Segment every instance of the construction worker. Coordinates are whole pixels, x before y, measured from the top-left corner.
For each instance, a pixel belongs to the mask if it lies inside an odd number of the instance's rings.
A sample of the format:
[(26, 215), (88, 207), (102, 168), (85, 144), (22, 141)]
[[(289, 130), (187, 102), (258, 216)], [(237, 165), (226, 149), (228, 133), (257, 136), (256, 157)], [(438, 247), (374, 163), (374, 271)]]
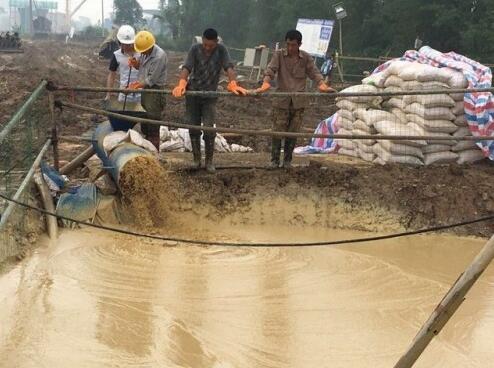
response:
[[(134, 48), (135, 32), (134, 28), (128, 25), (124, 25), (119, 28), (117, 35), (118, 42), (120, 43), (120, 49), (114, 52), (110, 62), (109, 73), (107, 79), (107, 88), (114, 88), (115, 81), (117, 76), (117, 70), (119, 73), (119, 85), (121, 89), (127, 89), (131, 83), (138, 81), (138, 70), (129, 65), (128, 58), (139, 58), (140, 54), (136, 53)], [(118, 102), (140, 102), (141, 98), (140, 94), (129, 94), (125, 99), (125, 94), (120, 93), (118, 97)], [(105, 100), (110, 100), (110, 93), (107, 93)]]
[[(306, 80), (309, 78), (317, 83), (320, 92), (335, 92), (324, 81), (323, 77), (316, 66), (313, 59), (307, 52), (300, 50), (302, 42), (302, 34), (296, 30), (292, 30), (287, 33), (285, 38), (286, 48), (275, 51), (271, 61), (266, 70), (262, 86), (254, 92), (261, 93), (268, 91), (271, 87), (270, 82), (277, 77), (278, 86), (277, 91), (282, 92), (302, 92), (306, 91)], [(302, 126), (304, 110), (308, 104), (307, 97), (287, 97), (273, 100), (273, 122), (272, 131), (278, 131), (299, 132)], [(290, 138), (285, 138), (283, 168), (291, 168), (292, 155), (296, 144), (296, 139)], [(280, 168), (281, 138), (272, 138), (271, 168)]]
[[(163, 110), (165, 106), (165, 100), (163, 95), (155, 93), (149, 93), (144, 90), (149, 89), (159, 89), (163, 90), (166, 82), (167, 72), (167, 64), (168, 60), (166, 52), (158, 46), (152, 33), (145, 31), (141, 31), (136, 35), (134, 46), (135, 50), (141, 54), (140, 58), (130, 58), (128, 61), (129, 65), (139, 70), (138, 76), (138, 80), (129, 85), (129, 89), (144, 89), (141, 95), (141, 103), (146, 112), (148, 119), (161, 120)], [(141, 124), (141, 131), (145, 136), (159, 151), (160, 139), (160, 126), (151, 124)]]
[[(193, 45), (188, 54), (182, 69), (179, 82), (173, 91), (173, 96), (179, 98), (185, 95), (186, 90), (195, 91), (216, 91), (222, 70), (226, 73), (229, 79), (227, 90), (236, 95), (246, 95), (248, 91), (237, 84), (234, 66), (227, 49), (219, 43), (218, 32), (213, 29), (206, 29), (203, 34), (201, 44)], [(201, 122), (204, 126), (213, 127), (215, 120), (216, 97), (186, 96), (186, 120), (188, 124), (201, 126)], [(211, 173), (215, 171), (213, 161), (215, 133), (204, 132), (204, 136), (206, 160), (206, 170)], [(200, 141), (201, 133), (198, 129), (189, 131), (192, 147), (194, 166), (199, 169), (201, 165), (201, 146)]]

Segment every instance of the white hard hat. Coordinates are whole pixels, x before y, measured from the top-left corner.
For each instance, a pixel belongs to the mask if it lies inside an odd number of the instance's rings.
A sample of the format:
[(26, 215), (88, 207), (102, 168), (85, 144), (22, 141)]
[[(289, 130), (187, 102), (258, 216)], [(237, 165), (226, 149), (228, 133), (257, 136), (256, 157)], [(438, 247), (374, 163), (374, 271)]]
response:
[(135, 31), (133, 27), (129, 25), (124, 25), (119, 28), (117, 35), (117, 38), (120, 43), (125, 44), (134, 44), (135, 36)]

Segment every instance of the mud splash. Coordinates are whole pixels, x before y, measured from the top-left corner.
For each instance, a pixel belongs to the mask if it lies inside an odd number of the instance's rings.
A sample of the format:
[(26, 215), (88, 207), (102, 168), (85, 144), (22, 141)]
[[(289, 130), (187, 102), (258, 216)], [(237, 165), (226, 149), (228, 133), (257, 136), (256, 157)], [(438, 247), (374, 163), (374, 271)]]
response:
[(154, 228), (163, 226), (169, 217), (170, 212), (168, 204), (173, 196), (170, 193), (174, 183), (167, 183), (167, 177), (164, 170), (156, 159), (150, 156), (148, 157), (135, 157), (125, 165), (120, 175), (120, 187), (124, 206), (123, 210), (130, 223), (147, 228)]
[[(447, 289), (484, 243), (480, 240), (437, 236), (412, 238), (341, 248), (281, 248), (265, 249), (177, 246), (83, 230), (64, 233), (54, 248), (43, 248), (0, 279), (1, 300), (0, 367), (132, 366), (201, 367), (389, 367), (393, 365)], [(494, 357), (491, 344), (494, 328), (494, 271), (489, 269), (455, 316), (418, 362), (416, 367), (487, 367)], [(202, 236), (254, 241), (300, 241), (347, 238), (366, 235), (318, 228), (291, 227), (243, 227), (221, 234), (213, 226)]]

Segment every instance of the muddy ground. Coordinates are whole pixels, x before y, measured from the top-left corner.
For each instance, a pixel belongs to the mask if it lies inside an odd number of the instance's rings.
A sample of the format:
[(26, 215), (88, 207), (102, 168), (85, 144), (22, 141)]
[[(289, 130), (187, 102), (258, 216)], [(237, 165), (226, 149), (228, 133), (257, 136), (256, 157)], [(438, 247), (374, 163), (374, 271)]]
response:
[[(376, 231), (394, 231), (404, 229), (413, 229), (471, 219), (494, 212), (494, 196), (491, 181), (494, 171), (490, 161), (463, 168), (455, 165), (420, 168), (392, 165), (382, 167), (368, 164), (356, 159), (340, 157), (313, 157), (296, 159), (297, 167), (289, 171), (268, 171), (263, 169), (268, 159), (267, 152), (269, 145), (266, 138), (245, 138), (238, 142), (251, 145), (258, 153), (238, 155), (217, 155), (221, 169), (214, 175), (188, 170), (189, 154), (163, 154), (165, 165), (169, 171), (169, 179), (181, 188), (176, 194), (176, 210), (200, 214), (214, 221), (237, 212), (248, 211), (257, 203), (280, 195), (287, 201), (312, 203), (313, 207), (330, 206), (342, 209), (334, 212), (316, 211), (311, 216), (311, 223), (318, 221), (320, 225)], [(0, 89), (0, 116), (3, 123), (43, 77), (60, 84), (71, 85), (104, 86), (108, 62), (97, 59), (97, 45), (60, 45), (45, 41), (25, 44), (26, 53), (19, 55), (0, 55), (2, 82), (5, 87)], [(267, 129), (270, 125), (270, 104), (266, 99), (223, 98), (218, 105), (218, 125), (244, 128)], [(93, 128), (103, 118), (66, 110), (58, 117), (62, 124), (62, 135), (81, 135)], [(305, 117), (307, 128), (313, 129), (319, 120), (333, 113), (334, 106), (324, 101), (314, 101)], [(494, 229), (493, 222), (459, 228), (452, 231), (466, 235), (490, 236)], [(183, 102), (169, 99), (165, 119), (183, 122)], [(100, 106), (101, 96), (79, 93), (75, 95), (61, 94), (59, 98), (70, 98), (79, 103), (95, 106)], [(170, 52), (169, 88), (175, 84), (183, 54)], [(88, 143), (79, 144), (63, 142), (61, 146), (62, 160), (68, 160), (76, 156)], [(295, 210), (293, 218), (284, 219), (291, 223), (304, 224), (304, 210), (297, 215)], [(246, 84), (253, 88), (256, 83)], [(168, 190), (165, 183), (162, 190)], [(208, 209), (201, 212), (197, 208)], [(352, 217), (352, 212), (360, 215)]]
[[(4, 124), (15, 110), (43, 78), (52, 81), (57, 85), (74, 86), (88, 86), (105, 87), (109, 61), (97, 57), (98, 44), (61, 44), (50, 41), (39, 41), (33, 42), (25, 41), (25, 54), (0, 54), (0, 124)], [(255, 129), (270, 129), (271, 102), (264, 98), (225, 98), (218, 101), (217, 124), (221, 126)], [(62, 125), (62, 135), (79, 135), (92, 127), (103, 118), (74, 111), (65, 110), (60, 117)], [(336, 110), (332, 101), (320, 101), (313, 99), (305, 117), (305, 127), (311, 131), (323, 117), (327, 117)], [(57, 93), (57, 99), (70, 100), (80, 104), (99, 108), (104, 95), (92, 93)], [(179, 68), (186, 54), (168, 51), (169, 59), (167, 88), (172, 89), (178, 80)], [(184, 102), (167, 96), (167, 106), (164, 117), (167, 121), (183, 122), (184, 110)], [(268, 139), (246, 138), (241, 139), (239, 143), (249, 145), (259, 152), (269, 149)], [(258, 84), (254, 81), (242, 81), (243, 86), (254, 89)], [(226, 88), (225, 80), (219, 88)]]

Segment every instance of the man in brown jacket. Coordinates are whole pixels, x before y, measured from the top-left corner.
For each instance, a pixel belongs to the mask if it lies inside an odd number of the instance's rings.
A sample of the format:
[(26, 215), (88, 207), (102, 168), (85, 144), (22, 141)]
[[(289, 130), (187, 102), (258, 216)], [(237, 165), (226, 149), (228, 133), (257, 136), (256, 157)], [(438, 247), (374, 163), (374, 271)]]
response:
[[(286, 49), (279, 50), (275, 52), (265, 74), (262, 87), (256, 90), (257, 93), (262, 93), (268, 91), (271, 87), (270, 82), (277, 77), (278, 86), (277, 91), (282, 92), (302, 92), (306, 91), (306, 80), (309, 78), (318, 84), (318, 88), (320, 92), (335, 92), (324, 81), (323, 77), (315, 64), (313, 58), (306, 52), (299, 49), (302, 43), (302, 34), (296, 30), (292, 30), (287, 33), (285, 38), (286, 44)], [(273, 131), (278, 131), (299, 132), (302, 125), (304, 110), (308, 104), (308, 100), (306, 97), (294, 96), (295, 97), (276, 98), (273, 103)], [(292, 155), (296, 144), (296, 139), (289, 138), (285, 138), (283, 168), (291, 168)], [(273, 137), (272, 142), (271, 168), (278, 168), (280, 164), (281, 139)]]

